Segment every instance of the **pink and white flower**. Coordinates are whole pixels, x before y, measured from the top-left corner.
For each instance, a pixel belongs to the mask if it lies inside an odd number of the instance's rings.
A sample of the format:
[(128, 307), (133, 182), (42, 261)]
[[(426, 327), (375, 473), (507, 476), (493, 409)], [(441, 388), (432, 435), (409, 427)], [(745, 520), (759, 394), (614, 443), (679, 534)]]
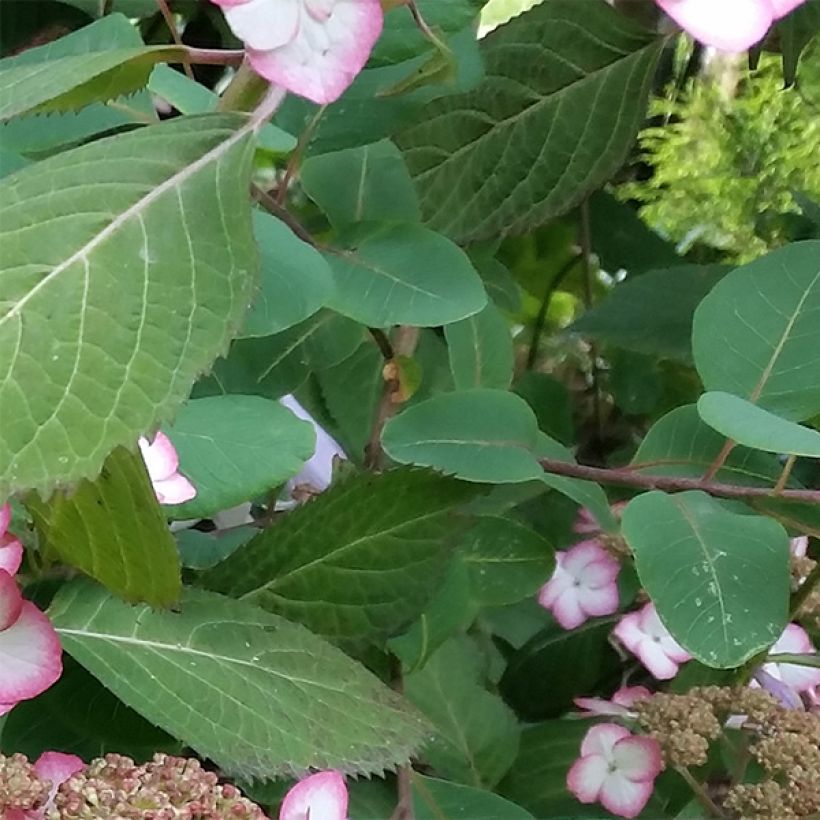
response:
[(793, 557), (804, 557), (807, 555), (808, 545), (808, 537), (804, 535), (805, 536), (800, 536), (790, 539), (790, 552)]
[(228, 23), (235, 35), (245, 43), (247, 57), (254, 70), (269, 81), (318, 104), (332, 103), (346, 90), (364, 66), (382, 30), (383, 14), (379, 0), (211, 0), (221, 7)]
[(620, 568), (620, 563), (594, 541), (582, 541), (566, 551), (556, 553), (556, 566), (553, 576), (541, 589), (538, 599), (541, 606), (549, 610), (564, 629), (574, 629), (591, 617), (607, 615), (617, 611), (619, 603), (617, 579)]
[(34, 764), (34, 771), (39, 779), (51, 781), (51, 786), (48, 801), (45, 808), (49, 808), (61, 784), (85, 768), (85, 762), (78, 756), (54, 751), (48, 751), (42, 753)]
[(655, 0), (665, 13), (694, 38), (704, 44), (726, 52), (742, 52), (762, 40), (774, 22), (783, 17), (805, 0)]
[(344, 778), (340, 772), (332, 770), (312, 775), (300, 781), (288, 791), (281, 805), (279, 820), (347, 820), (348, 793)]
[[(766, 675), (783, 684), (797, 694), (813, 691), (815, 687), (820, 686), (820, 669), (796, 664), (772, 662), (764, 664), (761, 669)], [(770, 654), (814, 654), (816, 650), (807, 632), (799, 624), (789, 623), (776, 643), (770, 648)], [(762, 684), (765, 688), (770, 688), (766, 685), (764, 676)]]
[(144, 436), (139, 439), (139, 447), (155, 492), (158, 501), (162, 504), (179, 504), (192, 499), (196, 496), (196, 490), (189, 480), (178, 471), (179, 465), (178, 455), (169, 438), (163, 432), (158, 432), (151, 443)]
[(19, 568), (22, 561), (23, 549), (21, 542), (7, 530), (11, 520), (11, 509), (9, 503), (0, 505), (0, 569), (4, 570), (10, 575), (15, 575)]
[(19, 702), (36, 697), (58, 680), (62, 672), (61, 649), (58, 637), (46, 615), (30, 602), (23, 599), (16, 582), (5, 570), (0, 570), (0, 714), (5, 714)]
[(282, 396), (279, 401), (300, 419), (309, 422), (314, 428), (316, 439), (314, 453), (302, 468), (298, 474), (288, 481), (286, 489), (291, 495), (296, 488), (305, 486), (320, 492), (326, 489), (331, 483), (335, 458), (346, 459), (346, 454), (337, 441), (324, 430), (298, 401), (291, 395)]
[(654, 604), (648, 603), (640, 610), (628, 613), (619, 622), (613, 631), (614, 635), (619, 638), (623, 645), (638, 658), (654, 677), (660, 680), (672, 679), (678, 672), (679, 664), (692, 659), (690, 654), (677, 643), (660, 620)]
[(652, 794), (655, 779), (663, 767), (660, 747), (656, 739), (633, 735), (624, 727), (609, 722), (590, 727), (582, 743), (580, 758), (572, 765), (567, 776), (567, 786), (580, 802), (587, 804), (599, 802), (610, 812), (625, 818), (634, 818), (642, 811)]
[(611, 700), (596, 697), (586, 698), (575, 698), (574, 703), (588, 715), (607, 715), (625, 717), (633, 717), (632, 706), (639, 700), (651, 697), (652, 693), (645, 686), (625, 686), (617, 690), (612, 696)]

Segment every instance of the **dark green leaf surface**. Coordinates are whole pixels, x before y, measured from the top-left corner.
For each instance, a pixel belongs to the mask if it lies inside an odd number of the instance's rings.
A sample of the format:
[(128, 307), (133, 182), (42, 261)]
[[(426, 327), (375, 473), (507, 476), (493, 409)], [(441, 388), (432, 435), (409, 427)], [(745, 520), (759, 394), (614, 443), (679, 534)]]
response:
[(460, 784), (421, 775), (414, 772), (412, 776), (413, 807), (416, 820), (442, 820), (442, 818), (463, 818), (463, 820), (534, 820), (533, 816), (520, 807), (491, 792), (466, 786)]
[(475, 494), (475, 488), (425, 470), (395, 470), (378, 475), (362, 474), (337, 485), (238, 549), (227, 561), (205, 574), (201, 582), (208, 587), (301, 622), (314, 631), (338, 639), (357, 639), (389, 636), (418, 616), (435, 592), (452, 549), (459, 522), (450, 512)]
[(549, 0), (487, 36), (482, 44), (487, 76), (475, 91), (429, 103), (418, 122), (396, 136), (420, 193), (426, 223), (460, 241), (524, 232), (573, 207), (589, 192), (601, 186), (621, 164), (645, 115), (647, 97), (662, 42), (636, 27), (601, 0)]
[[(118, 445), (133, 446), (137, 437), (168, 417), (188, 394), (195, 378), (225, 346), (247, 306), (257, 262), (251, 231), (247, 192), (253, 148), (252, 134), (241, 117), (210, 115), (169, 122), (102, 140), (31, 166), (0, 182), (0, 241), (4, 249), (0, 263), (0, 417), (16, 419), (0, 429), (0, 497), (29, 487), (43, 491), (97, 474), (107, 454)], [(152, 157), (150, 163), (134, 163), (134, 156)]]
[(337, 768), (348, 773), (374, 773), (406, 762), (420, 744), (426, 724), (373, 675), (326, 642), (301, 627), (252, 606), (211, 593), (188, 589), (178, 611), (153, 611), (144, 606), (134, 608), (111, 596), (103, 589), (86, 582), (74, 582), (62, 589), (48, 612), (66, 650), (127, 705), (232, 775), (258, 780), (315, 769)]
[(133, 601), (145, 601), (156, 606), (173, 604), (180, 592), (180, 571), (177, 551), (162, 511), (157, 503), (147, 472), (140, 456), (118, 447), (107, 459), (99, 476), (94, 480), (84, 480), (70, 492), (58, 490), (45, 502), (32, 494), (27, 503), (44, 546), (66, 563), (79, 568), (99, 581), (120, 596)]
[(669, 495), (655, 490), (632, 499), (622, 516), (623, 533), (633, 552), (640, 580), (655, 604), (661, 619), (677, 641), (696, 658), (710, 667), (734, 668), (778, 639), (788, 620), (789, 588), (788, 536), (782, 526), (769, 518), (738, 514), (699, 490)]
[(508, 389), (512, 380), (514, 352), (511, 331), (507, 322), (494, 304), (488, 303), (481, 311), (463, 320), (445, 326), (444, 331), (448, 347), (451, 371), (456, 389), (463, 390), (480, 387)]

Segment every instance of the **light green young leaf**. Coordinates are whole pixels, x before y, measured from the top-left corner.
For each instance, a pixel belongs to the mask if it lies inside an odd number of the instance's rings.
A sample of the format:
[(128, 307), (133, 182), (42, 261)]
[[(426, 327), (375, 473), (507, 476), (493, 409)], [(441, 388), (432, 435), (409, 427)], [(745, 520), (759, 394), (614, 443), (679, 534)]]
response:
[(139, 455), (118, 447), (106, 460), (101, 473), (94, 481), (84, 480), (70, 492), (59, 490), (45, 502), (32, 493), (26, 501), (41, 539), (41, 545), (68, 565), (77, 567), (102, 583), (116, 594), (131, 601), (144, 601), (155, 606), (166, 606), (175, 602), (180, 592), (180, 566), (175, 544), (162, 511), (157, 502), (145, 467)]
[(317, 250), (296, 236), (283, 222), (264, 212), (256, 210), (253, 215), (255, 234), (261, 257), (261, 279), (260, 286), (240, 334), (242, 338), (267, 336), (281, 332), (306, 319), (318, 311), (331, 297), (334, 287), (332, 274), (328, 265)]
[(542, 470), (535, 455), (539, 444), (536, 419), (526, 402), (510, 392), (481, 388), (438, 395), (405, 410), (386, 424), (382, 438), (385, 452), (398, 463), (430, 466), (469, 481), (493, 483), (514, 483), (542, 479)]
[(791, 421), (802, 421), (820, 412), (820, 281), (820, 241), (804, 241), (785, 246), (731, 272), (713, 289), (696, 310), (693, 328), (693, 350), (696, 365), (706, 390), (730, 392)]
[[(133, 445), (136, 437), (169, 416), (188, 394), (195, 378), (227, 344), (248, 304), (257, 262), (247, 194), (253, 150), (252, 134), (245, 117), (210, 115), (178, 120), (105, 139), (31, 166), (0, 182), (0, 241), (4, 249), (0, 265), (0, 417), (16, 421), (0, 428), (0, 496), (35, 487), (41, 492), (97, 474), (106, 455), (118, 445)], [(152, 157), (152, 162), (135, 165), (134, 156)]]
[(601, 186), (621, 164), (645, 115), (647, 99), (663, 41), (640, 29), (600, 0), (549, 0), (487, 36), (480, 44), (486, 64), (486, 79), (472, 92), (431, 102), (415, 123), (396, 136), (421, 195), (422, 210), (429, 226), (461, 241), (524, 232), (573, 207), (589, 192)]
[(714, 391), (701, 396), (697, 405), (700, 417), (711, 427), (723, 435), (744, 446), (773, 453), (779, 453), (820, 458), (820, 432), (784, 419), (741, 398), (724, 392)]
[(489, 302), (482, 310), (465, 319), (445, 326), (444, 331), (447, 342), (451, 369), (456, 389), (467, 389), (480, 387), (506, 389), (511, 385), (514, 355), (512, 337), (509, 325), (496, 306)]
[(735, 668), (776, 641), (787, 624), (789, 602), (789, 538), (781, 525), (768, 518), (735, 513), (700, 490), (669, 495), (655, 491), (633, 498), (623, 513), (622, 531), (634, 555), (640, 580), (657, 608), (659, 616), (676, 640), (699, 661), (714, 668)]
[(309, 504), (290, 513), (278, 525), (258, 535), (201, 578), (204, 586), (299, 621), (320, 634), (339, 639), (383, 638), (398, 631), (419, 615), (436, 591), (453, 546), (451, 538), (460, 524), (451, 511), (474, 496), (475, 488), (425, 470), (394, 470), (379, 475), (361, 474), (331, 488)]
[(310, 769), (338, 769), (351, 774), (371, 774), (405, 763), (421, 744), (426, 723), (376, 677), (328, 643), (299, 626), (250, 605), (202, 591), (187, 590), (177, 611), (150, 610), (147, 606), (131, 607), (90, 582), (75, 581), (61, 589), (48, 611), (64, 648), (122, 701), (228, 773), (251, 780), (301, 774)]
[(424, 750), (424, 758), (440, 774), (458, 782), (477, 787), (492, 788), (510, 768), (518, 751), (520, 729), (514, 714), (497, 695), (491, 693), (484, 687), (481, 677), (479, 652), (467, 637), (448, 640), (420, 670), (404, 677), (406, 697), (420, 709), (435, 725), (435, 734)]
[(305, 160), (300, 172), (300, 181), (308, 196), (316, 202), (337, 228), (365, 221), (420, 222), (421, 213), (413, 185), (401, 154), (391, 141), (382, 140), (372, 144), (319, 155)]
[(168, 515), (178, 519), (204, 518), (253, 498), (280, 485), (297, 473), (314, 452), (315, 434), (311, 425), (296, 418), (293, 413), (278, 402), (251, 395), (224, 395), (193, 400), (184, 406), (166, 431), (178, 453), (181, 470), (197, 489), (197, 495), (190, 501), (168, 508)]
[(458, 321), (481, 310), (487, 302), (486, 292), (468, 257), (460, 248), (444, 237), (420, 225), (408, 224), (387, 224), (372, 228), (352, 250), (325, 252), (324, 256), (330, 265), (336, 284), (336, 292), (330, 304), (333, 309), (368, 326), (379, 327), (402, 324), (430, 327)]

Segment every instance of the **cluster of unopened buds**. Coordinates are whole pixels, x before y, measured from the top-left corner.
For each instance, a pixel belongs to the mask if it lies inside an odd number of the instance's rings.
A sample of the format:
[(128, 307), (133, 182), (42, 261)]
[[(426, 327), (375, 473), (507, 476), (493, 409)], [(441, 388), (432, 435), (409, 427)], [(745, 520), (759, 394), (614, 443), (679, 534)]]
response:
[[(125, 756), (110, 754), (86, 765), (78, 756), (47, 751), (32, 765), (23, 755), (0, 756), (0, 816), (6, 820), (89, 820), (103, 818), (146, 820), (243, 820), (267, 820), (260, 807), (243, 796), (235, 786), (219, 782), (217, 775), (203, 768), (199, 761), (158, 754), (149, 763), (139, 764)], [(347, 820), (348, 793), (343, 776), (337, 771), (325, 771), (306, 777), (291, 788), (282, 802), (278, 820)]]
[[(645, 686), (623, 687), (611, 699), (579, 698), (575, 703), (590, 715), (615, 717), (628, 724), (602, 723), (591, 728), (582, 742), (580, 756), (568, 772), (567, 787), (583, 803), (599, 802), (612, 813), (626, 818), (637, 816), (645, 807), (653, 791), (655, 778), (666, 764), (687, 766), (704, 764), (710, 742), (720, 735), (726, 722), (750, 726), (737, 712), (761, 713), (760, 702), (773, 707), (766, 714), (780, 716), (778, 726), (784, 725), (782, 714), (791, 710), (804, 718), (810, 735), (820, 729), (820, 669), (788, 663), (765, 662), (754, 672), (750, 685), (741, 696), (726, 689), (693, 690), (685, 695), (652, 694)], [(621, 605), (617, 581), (623, 558), (629, 553), (626, 544), (616, 536), (604, 535), (589, 512), (582, 509), (574, 529), (583, 539), (556, 557), (556, 570), (539, 594), (539, 601), (564, 629), (575, 629), (590, 618), (615, 614)], [(613, 638), (636, 657), (653, 677), (664, 682), (675, 677), (681, 665), (692, 658), (664, 626), (652, 602), (622, 616), (613, 630)], [(798, 623), (790, 623), (770, 650), (771, 654), (811, 654), (816, 651), (808, 634)], [(800, 537), (791, 541), (792, 562), (800, 569), (795, 587), (814, 565), (806, 556), (808, 538)], [(729, 795), (734, 803), (765, 802), (762, 795), (771, 795), (775, 785), (757, 786), (750, 791), (740, 784)], [(801, 804), (812, 803), (814, 779), (799, 789)], [(614, 505), (613, 512), (618, 517), (624, 505)], [(791, 739), (792, 747), (805, 742)], [(734, 717), (728, 715), (730, 705), (735, 711)], [(770, 748), (761, 742), (755, 748)], [(714, 712), (724, 714), (720, 722)], [(750, 704), (747, 710), (737, 705)]]

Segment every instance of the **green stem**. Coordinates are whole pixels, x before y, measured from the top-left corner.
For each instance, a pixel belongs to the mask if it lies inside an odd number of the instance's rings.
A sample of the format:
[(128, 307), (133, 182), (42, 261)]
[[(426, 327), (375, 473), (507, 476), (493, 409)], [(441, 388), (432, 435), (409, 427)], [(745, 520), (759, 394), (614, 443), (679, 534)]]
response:
[(820, 582), (820, 563), (819, 561), (793, 595), (791, 601), (790, 616), (795, 617), (803, 605), (813, 592)]
[(248, 112), (256, 109), (265, 96), (270, 86), (268, 82), (253, 71), (246, 59), (240, 66), (219, 101), (217, 111), (241, 111)]
[(687, 768), (683, 766), (675, 766), (675, 769), (685, 781), (702, 807), (708, 812), (711, 817), (723, 818), (725, 816), (721, 809), (716, 805), (702, 785), (698, 782)]
[(577, 261), (578, 256), (572, 256), (564, 265), (553, 278), (546, 290), (533, 326), (533, 331), (526, 364), (526, 370), (532, 370), (537, 361), (541, 336), (543, 332), (549, 305), (557, 289), (572, 269)]

